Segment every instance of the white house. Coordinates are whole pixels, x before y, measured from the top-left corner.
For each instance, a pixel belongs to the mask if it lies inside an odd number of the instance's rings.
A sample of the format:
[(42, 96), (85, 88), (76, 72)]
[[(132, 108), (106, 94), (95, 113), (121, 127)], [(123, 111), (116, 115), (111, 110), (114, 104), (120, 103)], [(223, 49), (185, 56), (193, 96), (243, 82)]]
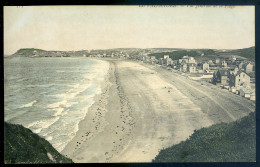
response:
[(179, 63), (181, 64), (182, 62), (187, 63), (192, 63), (196, 64), (196, 59), (195, 61), (194, 57), (185, 56), (184, 55), (182, 59), (179, 59)]
[(190, 63), (189, 66), (189, 72), (192, 73), (196, 73), (196, 65), (194, 63)]
[(215, 63), (218, 64), (220, 63), (220, 59), (218, 58), (216, 58)]
[(235, 62), (236, 60), (236, 56), (235, 55), (231, 55), (229, 58), (230, 61)]
[(245, 70), (248, 74), (249, 73), (253, 72), (253, 64), (249, 63), (245, 65)]
[(222, 61), (221, 63), (222, 67), (227, 67), (227, 65), (226, 61)]
[(188, 62), (188, 63), (192, 63), (196, 64), (196, 59), (195, 61), (194, 57), (189, 57)]
[(204, 64), (203, 62), (203, 69), (204, 71), (209, 70), (209, 64), (205, 62)]
[(185, 72), (189, 71), (188, 70), (188, 67), (186, 63), (182, 63), (180, 67), (180, 71)]
[(235, 74), (231, 74), (229, 77), (229, 84), (232, 88), (233, 85), (237, 90), (243, 89), (242, 90), (246, 91), (244, 90), (249, 90), (251, 89), (250, 82), (250, 78), (245, 72), (239, 71)]
[(164, 59), (170, 58), (169, 57), (169, 55), (164, 55)]
[(214, 65), (214, 62), (211, 60), (209, 60), (208, 63), (210, 65)]

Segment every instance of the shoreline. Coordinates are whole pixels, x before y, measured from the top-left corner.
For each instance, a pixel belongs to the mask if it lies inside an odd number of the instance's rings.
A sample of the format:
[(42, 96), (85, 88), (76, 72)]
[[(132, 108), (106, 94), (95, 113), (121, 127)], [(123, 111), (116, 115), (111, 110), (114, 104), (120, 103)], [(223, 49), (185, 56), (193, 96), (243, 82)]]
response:
[(134, 117), (133, 119), (131, 108), (121, 86), (119, 82), (118, 75), (116, 69), (116, 64), (111, 60), (106, 60), (109, 64), (109, 69), (105, 79), (102, 83), (101, 94), (94, 97), (94, 102), (88, 111), (85, 117), (79, 124), (79, 129), (77, 133), (73, 139), (66, 146), (61, 152), (65, 156), (72, 159), (75, 162), (81, 163), (88, 162), (92, 163), (97, 162), (114, 162), (114, 160), (124, 149), (124, 145), (128, 144), (133, 136), (131, 134), (133, 130), (134, 124)]
[[(110, 63), (109, 70), (102, 86), (102, 93), (95, 97), (95, 102), (90, 108), (84, 119), (79, 123), (79, 131), (73, 139), (65, 148), (61, 153), (70, 158), (76, 163), (133, 162), (151, 162), (161, 149), (177, 144), (185, 140), (196, 130), (221, 122), (229, 122), (247, 115), (254, 106), (250, 103), (242, 98), (236, 97), (236, 102), (233, 98), (234, 96), (224, 92), (221, 94), (215, 89), (208, 88), (195, 82), (168, 71), (140, 64), (136, 62), (112, 59), (102, 59)], [(241, 109), (236, 107), (241, 105)], [(208, 91), (201, 91), (206, 89)]]
[[(102, 117), (107, 111), (105, 104), (103, 106), (101, 102), (106, 102), (105, 98), (107, 98), (107, 91), (111, 85), (108, 80), (110, 76), (111, 72), (111, 65), (108, 61), (109, 65), (109, 68), (104, 80), (104, 81), (101, 82), (101, 93), (94, 96), (93, 101), (94, 99), (94, 103), (89, 107), (87, 112), (84, 118), (80, 121), (78, 126), (78, 130), (76, 134), (73, 138), (65, 147), (61, 152), (64, 156), (69, 157), (73, 157), (74, 154), (77, 153), (78, 149), (80, 149), (81, 144), (85, 143), (87, 140), (91, 139), (94, 134), (95, 131), (98, 130), (102, 131), (103, 126), (105, 126), (105, 119), (104, 121), (103, 119), (103, 124), (99, 123), (102, 122), (102, 121), (96, 121), (97, 118), (98, 120), (102, 119)], [(91, 126), (87, 127), (86, 126), (87, 124), (88, 126), (91, 121)], [(96, 111), (98, 108), (98, 112)]]

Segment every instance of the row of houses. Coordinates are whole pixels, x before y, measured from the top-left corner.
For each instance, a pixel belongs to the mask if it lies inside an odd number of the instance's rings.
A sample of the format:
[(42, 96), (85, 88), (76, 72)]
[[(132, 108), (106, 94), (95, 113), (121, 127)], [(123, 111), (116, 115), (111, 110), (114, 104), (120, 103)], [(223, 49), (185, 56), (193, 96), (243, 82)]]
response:
[(164, 57), (157, 59), (153, 56), (148, 56), (146, 55), (141, 57), (141, 61), (150, 63), (154, 64), (158, 64), (172, 68), (181, 71), (179, 72), (189, 73), (194, 75), (201, 74), (200, 78), (204, 78), (203, 80), (210, 82), (214, 84), (219, 85), (235, 93), (250, 99), (253, 100), (255, 99), (254, 89), (251, 89), (252, 81), (251, 79), (254, 79), (254, 67), (253, 63), (239, 60), (239, 63), (237, 62), (238, 60), (235, 56), (230, 56), (228, 60), (224, 59), (217, 58), (214, 60), (210, 60), (202, 62), (197, 62), (194, 57), (190, 56), (184, 56), (180, 59), (176, 60), (172, 60), (168, 55), (164, 55)]
[(211, 82), (214, 84), (219, 85), (224, 88), (227, 89), (232, 92), (249, 99), (251, 100), (255, 100), (255, 90), (253, 85), (255, 85), (254, 82), (254, 64), (251, 62), (247, 61), (244, 59), (240, 59), (235, 56), (236, 55), (232, 55), (227, 58), (223, 59), (217, 58), (215, 59), (215, 63), (211, 64), (212, 63), (208, 62), (209, 66), (209, 70), (213, 71), (213, 77)]
[[(129, 54), (128, 53), (124, 53), (120, 52), (121, 53), (113, 53), (109, 54), (105, 53), (99, 53), (91, 54), (88, 56), (87, 57), (101, 57), (114, 58), (126, 59), (129, 58)], [(85, 56), (83, 54), (83, 58), (84, 57), (86, 57), (86, 54)]]
[(141, 61), (153, 64), (158, 64), (172, 68), (178, 70), (182, 72), (195, 73), (212, 73), (218, 69), (221, 68), (227, 69), (232, 68), (238, 67), (241, 71), (243, 71), (247, 73), (253, 73), (254, 71), (254, 64), (251, 62), (242, 61), (241, 59), (237, 59), (236, 56), (232, 55), (227, 59), (216, 58), (215, 60), (210, 60), (202, 62), (196, 62), (195, 58), (191, 56), (184, 56), (180, 59), (176, 60), (172, 60), (169, 56), (170, 55), (164, 55), (164, 57), (162, 58), (156, 59), (156, 57), (155, 56), (151, 56), (151, 57), (146, 54), (143, 55), (139, 57)]
[[(226, 69), (238, 67), (240, 70), (245, 72), (249, 74), (250, 73), (254, 73), (254, 64), (251, 62), (241, 61), (240, 60), (238, 65), (238, 63), (232, 64), (228, 64), (225, 59), (222, 60), (218, 58), (216, 60), (215, 58), (215, 63), (211, 60), (198, 63), (196, 61), (193, 57), (185, 56), (181, 59), (179, 59), (177, 64), (176, 69), (177, 69), (183, 72), (198, 73), (207, 73), (212, 72), (220, 68), (222, 68)], [(234, 58), (236, 57), (235, 56), (231, 56), (232, 60), (238, 60)]]
[(218, 85), (219, 85), (224, 88), (227, 89), (232, 92), (244, 97), (249, 98), (251, 99), (249, 100), (255, 100), (255, 90), (251, 88), (251, 83), (250, 76), (245, 72), (236, 67), (234, 70), (226, 69), (219, 69), (213, 73), (212, 83)]

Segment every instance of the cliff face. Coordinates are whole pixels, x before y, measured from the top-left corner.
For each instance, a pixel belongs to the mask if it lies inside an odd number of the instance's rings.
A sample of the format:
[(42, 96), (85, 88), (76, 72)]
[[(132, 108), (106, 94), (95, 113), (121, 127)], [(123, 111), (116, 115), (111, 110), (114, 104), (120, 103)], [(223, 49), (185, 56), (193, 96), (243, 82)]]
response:
[(4, 161), (6, 164), (15, 163), (23, 163), (27, 164), (40, 163), (72, 163), (74, 162), (70, 159), (65, 157), (55, 150), (49, 142), (35, 134), (29, 129), (22, 127), (24, 126), (10, 124), (5, 122), (4, 125)]

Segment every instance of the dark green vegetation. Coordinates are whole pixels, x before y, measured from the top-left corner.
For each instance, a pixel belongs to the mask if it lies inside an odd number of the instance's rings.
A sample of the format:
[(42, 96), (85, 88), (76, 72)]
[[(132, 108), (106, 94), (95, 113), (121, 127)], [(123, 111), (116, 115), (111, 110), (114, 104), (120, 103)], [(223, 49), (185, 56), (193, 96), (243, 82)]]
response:
[(25, 56), (25, 57), (34, 55), (39, 54), (43, 54), (47, 52), (47, 51), (41, 49), (31, 48), (24, 48), (20, 49), (15, 53), (12, 55), (10, 56)]
[(252, 61), (256, 60), (255, 59), (255, 47), (251, 47), (249, 48), (240, 49), (224, 52), (219, 53), (221, 54), (232, 55), (236, 55), (247, 58), (248, 59)]
[(234, 122), (230, 123), (225, 123), (217, 124), (207, 128), (203, 128), (194, 132), (190, 138), (178, 144), (166, 149), (161, 150), (159, 154), (155, 158), (152, 162), (233, 162), (256, 161), (256, 130), (255, 111), (247, 116)]
[(238, 55), (249, 59), (250, 60), (255, 60), (255, 47), (251, 47), (249, 48), (242, 49), (236, 50), (236, 51)]
[(20, 49), (16, 52), (21, 54), (27, 52), (33, 52), (34, 51), (41, 52), (45, 50), (33, 48), (22, 48), (24, 49)]
[[(4, 144), (4, 162), (7, 163), (24, 163), (28, 164), (35, 163), (74, 163), (69, 159), (60, 154), (59, 152), (55, 150), (49, 142), (35, 134), (29, 129), (22, 127), (24, 126), (10, 124), (5, 122), (4, 125), (4, 131), (5, 135)], [(51, 159), (47, 156), (47, 152), (51, 155)]]
[[(248, 59), (249, 60), (254, 61), (255, 59), (255, 47), (249, 47), (251, 48), (247, 48), (234, 50), (223, 51), (210, 49), (195, 49), (189, 50), (183, 49), (179, 49), (175, 51), (167, 52), (163, 51), (155, 53), (148, 54), (148, 56), (154, 56), (157, 58), (155, 59), (163, 58), (164, 55), (170, 55), (168, 56), (174, 60), (182, 59), (181, 58), (186, 55), (194, 57), (196, 60), (203, 61), (207, 61), (210, 59), (214, 59), (219, 56), (229, 57), (231, 55), (235, 55), (243, 57)], [(205, 55), (201, 56), (202, 52)]]
[(163, 58), (165, 54), (166, 55), (169, 55), (170, 58), (174, 60), (177, 60), (182, 58), (182, 57), (187, 55), (195, 57), (200, 55), (198, 53), (193, 51), (191, 52), (189, 52), (185, 50), (182, 50), (180, 51), (167, 52), (153, 53), (152, 53), (147, 56), (155, 56), (156, 59)]
[(28, 55), (32, 56), (31, 55), (39, 54), (47, 52), (47, 51), (39, 49), (33, 48), (22, 48), (24, 49), (20, 49), (13, 55), (12, 56), (16, 55), (17, 56), (30, 56)]
[(184, 56), (188, 55), (189, 56), (196, 57), (201, 56), (202, 52), (203, 53), (206, 55), (214, 54), (215, 52), (215, 51), (208, 49), (206, 50), (197, 50), (199, 51), (193, 50), (179, 50), (171, 52), (167, 52), (153, 53), (152, 53), (147, 56), (154, 56), (157, 58), (155, 59), (163, 58), (164, 55), (169, 55), (170, 58), (174, 60), (176, 60), (180, 59)]

